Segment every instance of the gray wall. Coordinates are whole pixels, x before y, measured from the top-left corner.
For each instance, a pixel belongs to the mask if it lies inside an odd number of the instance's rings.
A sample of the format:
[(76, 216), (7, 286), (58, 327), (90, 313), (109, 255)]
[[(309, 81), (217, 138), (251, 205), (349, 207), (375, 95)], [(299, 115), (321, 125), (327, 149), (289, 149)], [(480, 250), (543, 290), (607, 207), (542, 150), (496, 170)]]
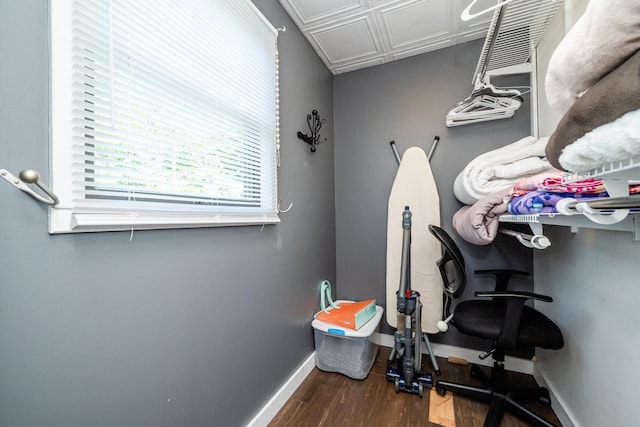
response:
[[(131, 243), (127, 232), (48, 236), (46, 209), (2, 180), (0, 189), (0, 426), (244, 426), (314, 349), (310, 321), (318, 306), (319, 283), (324, 279), (335, 280), (334, 195), (332, 77), (275, 0), (254, 1), (276, 28), (285, 24), (288, 30), (280, 36), (282, 159), (279, 181), (283, 205), (293, 201), (293, 208), (277, 226), (135, 232)], [(29, 0), (17, 2), (2, 0), (0, 4), (0, 167), (15, 173), (29, 167), (38, 169), (48, 183), (48, 2)], [(325, 133), (329, 140), (314, 154), (294, 135), (306, 125), (306, 114), (316, 107), (329, 122)]]
[(640, 350), (640, 289), (637, 284), (640, 273), (640, 242), (635, 242), (631, 233), (580, 228), (575, 235), (568, 227), (546, 226), (545, 233), (552, 241), (552, 247), (534, 254), (534, 268), (536, 272), (535, 290), (554, 297), (553, 304), (536, 304), (538, 308), (555, 321), (563, 331), (565, 346), (561, 351), (538, 351), (537, 367), (575, 424), (585, 427), (637, 425), (637, 389), (640, 376), (637, 372), (637, 361)]
[[(510, 143), (530, 134), (530, 116), (527, 101), (512, 119), (449, 128), (445, 127), (445, 114), (448, 107), (464, 99), (472, 90), (471, 82), (482, 44), (481, 40), (375, 67), (335, 76), (334, 87), (336, 212), (336, 244), (338, 297), (348, 299), (375, 298), (385, 306), (387, 202), (398, 165), (389, 144), (394, 139), (400, 152), (412, 146), (420, 146), (428, 152), (435, 135), (442, 137), (431, 162), (439, 194), (442, 226), (457, 240), (467, 260), (470, 282), (463, 298), (472, 298), (474, 289), (488, 289), (490, 282), (487, 278), (473, 278), (472, 269), (512, 267), (531, 271), (531, 252), (509, 237), (501, 235), (490, 246), (475, 246), (462, 241), (452, 229), (451, 217), (462, 206), (455, 198), (452, 191), (454, 178), (476, 156), (490, 150)], [(458, 345), (469, 348), (487, 348), (487, 342), (472, 340), (451, 328), (449, 333), (433, 336), (433, 341)], [(519, 279), (516, 288), (531, 288), (533, 282), (529, 279)], [(382, 332), (392, 334), (394, 330), (383, 321)]]
[[(561, 327), (565, 340), (565, 347), (560, 351), (537, 351), (537, 370), (553, 391), (573, 424), (585, 427), (637, 425), (637, 387), (639, 376), (635, 368), (640, 350), (640, 291), (638, 287), (640, 243), (633, 241), (631, 233), (584, 228), (573, 234), (568, 227), (546, 226), (544, 232), (551, 240), (552, 246), (546, 250), (534, 252), (535, 291), (553, 296), (553, 304), (537, 304), (537, 308), (544, 312)], [(554, 50), (565, 34), (565, 23), (568, 30), (584, 11), (588, 2), (584, 0), (565, 1), (567, 12), (558, 14), (538, 49), (538, 63), (544, 70)], [(542, 89), (540, 108), (540, 134), (551, 134), (559, 119), (558, 114), (549, 108)], [(544, 83), (544, 74), (540, 73), (540, 81)]]

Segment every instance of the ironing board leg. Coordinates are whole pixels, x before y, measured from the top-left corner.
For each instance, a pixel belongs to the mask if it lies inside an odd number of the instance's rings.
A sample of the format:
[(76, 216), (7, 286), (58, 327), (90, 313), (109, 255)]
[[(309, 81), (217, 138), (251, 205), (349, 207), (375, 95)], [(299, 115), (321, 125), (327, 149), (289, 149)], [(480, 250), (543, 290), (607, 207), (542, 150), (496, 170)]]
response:
[(391, 347), (391, 351), (388, 360), (388, 364), (392, 364), (395, 359), (395, 345)]
[(423, 337), (426, 344), (427, 348), (431, 361), (433, 367), (436, 374), (436, 375), (440, 375), (440, 369), (431, 346), (427, 333), (422, 333)]

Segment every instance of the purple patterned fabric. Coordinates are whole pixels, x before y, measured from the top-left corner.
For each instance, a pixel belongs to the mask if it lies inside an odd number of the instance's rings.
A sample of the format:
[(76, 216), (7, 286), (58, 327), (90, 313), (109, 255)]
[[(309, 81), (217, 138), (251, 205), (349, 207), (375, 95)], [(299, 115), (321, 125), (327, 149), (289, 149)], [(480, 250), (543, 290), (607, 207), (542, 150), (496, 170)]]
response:
[(567, 197), (575, 199), (591, 199), (595, 198), (608, 197), (608, 193), (604, 192), (593, 194), (557, 193), (538, 191), (532, 191), (523, 195), (512, 198), (507, 205), (507, 212), (512, 215), (527, 214), (552, 213), (557, 213), (556, 206), (557, 202), (562, 199)]

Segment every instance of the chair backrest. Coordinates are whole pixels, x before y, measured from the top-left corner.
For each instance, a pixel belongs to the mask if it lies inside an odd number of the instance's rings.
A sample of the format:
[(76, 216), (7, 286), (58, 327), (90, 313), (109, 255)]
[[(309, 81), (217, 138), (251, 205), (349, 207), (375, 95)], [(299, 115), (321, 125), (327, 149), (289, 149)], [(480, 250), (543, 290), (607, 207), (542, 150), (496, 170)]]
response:
[(456, 298), (460, 296), (464, 290), (466, 283), (466, 276), (464, 259), (456, 243), (449, 235), (446, 231), (439, 227), (434, 225), (429, 225), (429, 230), (440, 242), (442, 246), (442, 250), (443, 254), (441, 259), (437, 262), (443, 281), (445, 293)]

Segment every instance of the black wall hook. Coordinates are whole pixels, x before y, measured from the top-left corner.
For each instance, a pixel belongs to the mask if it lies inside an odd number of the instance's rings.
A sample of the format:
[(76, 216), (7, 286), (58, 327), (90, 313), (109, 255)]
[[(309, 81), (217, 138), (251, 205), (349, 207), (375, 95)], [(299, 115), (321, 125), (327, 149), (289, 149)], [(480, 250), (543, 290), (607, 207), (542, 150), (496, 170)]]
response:
[(310, 131), (310, 135), (304, 134), (298, 130), (297, 136), (305, 142), (311, 145), (311, 152), (315, 152), (317, 145), (327, 140), (325, 137), (324, 140), (320, 141), (320, 132), (326, 124), (326, 120), (319, 117), (318, 111), (314, 109), (311, 114), (307, 114), (307, 121)]

